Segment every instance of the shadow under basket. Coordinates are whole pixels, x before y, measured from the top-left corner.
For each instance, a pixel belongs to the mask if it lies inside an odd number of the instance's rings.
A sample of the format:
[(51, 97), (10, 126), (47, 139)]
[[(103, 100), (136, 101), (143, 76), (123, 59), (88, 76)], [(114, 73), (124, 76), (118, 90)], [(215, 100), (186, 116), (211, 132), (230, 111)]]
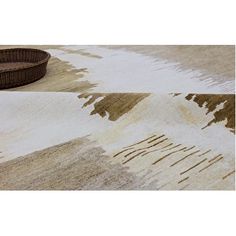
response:
[(33, 82), (43, 77), (46, 73), (47, 63), (50, 58), (50, 54), (44, 51), (36, 49), (24, 48), (15, 48), (11, 49), (6, 49), (0, 50), (0, 89), (4, 89), (16, 87), (25, 85)]

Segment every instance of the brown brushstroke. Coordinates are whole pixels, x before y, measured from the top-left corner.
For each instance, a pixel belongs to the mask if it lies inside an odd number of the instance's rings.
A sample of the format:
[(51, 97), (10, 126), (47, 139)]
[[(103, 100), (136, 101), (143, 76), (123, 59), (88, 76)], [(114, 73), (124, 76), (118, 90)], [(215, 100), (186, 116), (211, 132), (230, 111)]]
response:
[(235, 170), (234, 170), (230, 172), (221, 178), (224, 180), (225, 179), (234, 173), (235, 173)]
[(142, 150), (143, 149), (138, 149), (136, 150), (135, 150), (125, 155), (124, 157), (126, 157), (134, 153), (135, 152)]
[(185, 152), (186, 152), (196, 147), (194, 146), (193, 146), (189, 148), (184, 151)]
[[(231, 132), (235, 133), (235, 95), (233, 94), (189, 94), (185, 97), (187, 100), (191, 100), (195, 102), (200, 106), (198, 107), (203, 107), (203, 105), (208, 110), (206, 114), (213, 112), (214, 117), (203, 129), (209, 126), (213, 123), (215, 123), (223, 121), (227, 118), (227, 122), (225, 126), (225, 127), (230, 129)], [(221, 105), (219, 104), (224, 103), (223, 108), (219, 110), (214, 112), (215, 108), (216, 109), (217, 105)]]
[(137, 149), (123, 156), (126, 157), (136, 152), (147, 149), (145, 148), (141, 148)]
[(151, 143), (161, 138), (162, 137), (166, 136), (164, 135), (162, 135), (158, 137), (153, 139), (153, 140), (148, 141), (148, 143)]
[(223, 156), (213, 162), (206, 166), (200, 170), (199, 169), (199, 173), (203, 171), (204, 170), (205, 170), (214, 164), (223, 159)]
[[(115, 121), (128, 112), (133, 108), (141, 101), (149, 95), (148, 93), (86, 93), (78, 96), (78, 98), (83, 98), (88, 99), (86, 98), (90, 97), (88, 101), (84, 104), (84, 108), (85, 107), (94, 103), (94, 110), (89, 114), (91, 115), (98, 114), (102, 117), (105, 117), (107, 112), (109, 115), (108, 119), (112, 121)], [(102, 98), (99, 102), (95, 102), (97, 98)]]
[(211, 152), (211, 149), (210, 149), (205, 152), (199, 155), (199, 157), (200, 157), (207, 154), (207, 153)]
[(167, 140), (169, 138), (166, 138), (150, 146), (142, 147), (144, 148), (139, 148), (125, 155), (125, 157), (126, 157), (138, 151), (145, 150), (157, 145)]
[(169, 144), (161, 148), (158, 148), (147, 152), (141, 155), (143, 156), (147, 155), (147, 154), (155, 152), (167, 147), (173, 145), (173, 143)]
[(216, 156), (209, 160), (209, 162), (212, 162), (213, 161), (222, 155), (223, 154), (220, 154)]
[[(165, 148), (173, 145), (173, 143), (171, 143), (161, 148), (162, 149), (164, 149)], [(166, 150), (167, 150), (167, 149), (166, 148)]]
[(132, 148), (128, 148), (126, 149), (121, 151), (115, 154), (113, 157), (115, 157), (129, 150), (134, 149)]
[(132, 160), (136, 157), (145, 152), (146, 151), (141, 151), (143, 152), (140, 152), (137, 154), (133, 156), (127, 160), (122, 163), (122, 164), (126, 164), (128, 162)]
[(189, 175), (188, 177), (186, 177), (182, 179), (179, 181), (178, 180), (178, 184), (179, 184), (189, 179)]
[(160, 158), (151, 164), (153, 165), (157, 164), (159, 162), (169, 156), (173, 154), (183, 150), (187, 148), (185, 147), (183, 148), (182, 148), (173, 152), (171, 152)]
[(164, 139), (150, 146), (149, 146), (145, 148), (150, 148), (156, 146), (165, 141), (169, 139), (167, 138)]
[(184, 174), (189, 171), (193, 169), (201, 164), (207, 160), (207, 158), (206, 158), (202, 160), (196, 164), (192, 166), (186, 170), (180, 173), (180, 175)]
[(156, 136), (157, 135), (152, 135), (152, 136), (138, 142), (134, 144), (127, 146), (126, 148), (135, 146), (136, 145), (140, 144), (147, 141), (148, 140)]
[(173, 96), (174, 97), (181, 95), (181, 93), (174, 93)]
[(180, 162), (184, 160), (190, 156), (191, 156), (199, 152), (201, 150), (197, 150), (197, 151), (191, 153), (180, 159), (174, 163), (169, 166), (172, 167)]
[(180, 144), (176, 145), (168, 149), (160, 151), (163, 152), (168, 151), (173, 149), (182, 145), (183, 144)]

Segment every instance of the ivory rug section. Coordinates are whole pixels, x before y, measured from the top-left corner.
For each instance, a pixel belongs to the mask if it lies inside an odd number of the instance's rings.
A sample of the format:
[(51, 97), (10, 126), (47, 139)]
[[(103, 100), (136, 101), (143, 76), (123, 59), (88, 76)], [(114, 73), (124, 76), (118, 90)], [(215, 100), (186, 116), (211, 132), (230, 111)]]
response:
[[(183, 69), (178, 62), (172, 62), (161, 58), (157, 56), (154, 57), (137, 53), (132, 51), (108, 49), (103, 47), (95, 46), (67, 46), (58, 50), (54, 49), (48, 50), (52, 55), (70, 64), (77, 69), (82, 68), (87, 68), (88, 74), (84, 77), (91, 83), (98, 85), (93, 88), (93, 92), (130, 92), (169, 93), (173, 92), (192, 93), (234, 93), (234, 80), (229, 79), (221, 80), (222, 76), (216, 76), (204, 74), (201, 70), (195, 69)], [(98, 57), (91, 57), (90, 54), (100, 55)]]
[(116, 190), (235, 190), (235, 46), (218, 45), (212, 46), (203, 45), (199, 46), (160, 46), (156, 45), (148, 46), (129, 45), (117, 46), (54, 45), (24, 46), (0, 46), (0, 48), (31, 47), (48, 51), (52, 56), (48, 64), (46, 76), (38, 81), (21, 87), (0, 91), (0, 189), (63, 190)]
[[(212, 104), (209, 109), (209, 99), (213, 95), (202, 95), (201, 99), (206, 99), (199, 105), (199, 94), (168, 94), (98, 93), (80, 94), (67, 92), (63, 93), (25, 92), (0, 92), (0, 105), (4, 112), (0, 115), (0, 149), (1, 189), (164, 189), (176, 190), (181, 189), (235, 189), (235, 180), (234, 123), (228, 127), (228, 120), (235, 120), (234, 101), (235, 95), (214, 95)], [(215, 120), (216, 112), (225, 113), (224, 119)], [(93, 172), (96, 163), (98, 172)], [(225, 109), (226, 103), (230, 104), (229, 108)], [(98, 171), (101, 164), (102, 173)], [(111, 181), (107, 186), (104, 182)]]

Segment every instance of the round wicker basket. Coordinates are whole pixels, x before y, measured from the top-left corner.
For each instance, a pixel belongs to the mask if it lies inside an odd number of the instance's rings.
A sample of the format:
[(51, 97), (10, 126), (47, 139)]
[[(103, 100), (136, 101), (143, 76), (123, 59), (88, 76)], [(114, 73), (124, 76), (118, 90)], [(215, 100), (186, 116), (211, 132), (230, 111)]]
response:
[(0, 50), (0, 89), (4, 89), (16, 87), (28, 84), (40, 79), (46, 74), (46, 69), (48, 61), (50, 57), (50, 54), (44, 51), (36, 49), (26, 48), (15, 48), (11, 49), (6, 49)]

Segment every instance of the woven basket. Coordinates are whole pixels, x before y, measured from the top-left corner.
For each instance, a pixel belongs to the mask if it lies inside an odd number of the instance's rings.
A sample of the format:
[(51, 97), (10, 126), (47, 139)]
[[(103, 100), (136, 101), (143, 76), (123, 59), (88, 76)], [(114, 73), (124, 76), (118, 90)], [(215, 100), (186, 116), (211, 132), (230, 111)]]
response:
[(48, 61), (50, 57), (50, 54), (44, 51), (36, 49), (24, 48), (15, 48), (13, 49), (8, 49), (0, 50), (0, 89), (5, 89), (9, 88), (16, 87), (28, 84), (40, 79), (46, 74), (46, 69)]

